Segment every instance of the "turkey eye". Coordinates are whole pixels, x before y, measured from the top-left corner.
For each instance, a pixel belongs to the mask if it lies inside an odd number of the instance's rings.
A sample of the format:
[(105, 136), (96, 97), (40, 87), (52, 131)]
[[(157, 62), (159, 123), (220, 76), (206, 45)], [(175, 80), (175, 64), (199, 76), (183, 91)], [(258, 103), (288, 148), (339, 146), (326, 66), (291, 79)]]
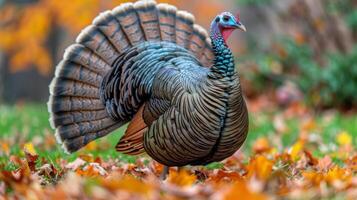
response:
[(220, 20), (220, 18), (218, 16), (215, 20), (216, 23), (217, 21), (217, 24)]
[(223, 19), (223, 21), (227, 22), (229, 20), (229, 16), (224, 16)]

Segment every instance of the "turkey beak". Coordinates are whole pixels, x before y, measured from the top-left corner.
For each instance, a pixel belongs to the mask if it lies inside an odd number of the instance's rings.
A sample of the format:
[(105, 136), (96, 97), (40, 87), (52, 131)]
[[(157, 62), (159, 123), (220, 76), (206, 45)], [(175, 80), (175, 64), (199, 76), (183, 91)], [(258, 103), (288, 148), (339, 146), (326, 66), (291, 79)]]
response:
[(246, 28), (240, 21), (236, 20), (234, 20), (234, 23), (233, 21), (232, 25), (234, 28), (242, 30), (242, 31), (246, 32)]
[(246, 32), (247, 31), (245, 26), (242, 24), (238, 27), (238, 28), (244, 32)]
[(248, 31), (246, 29), (246, 28), (242, 23), (238, 22), (237, 22), (235, 27), (243, 31), (244, 32)]

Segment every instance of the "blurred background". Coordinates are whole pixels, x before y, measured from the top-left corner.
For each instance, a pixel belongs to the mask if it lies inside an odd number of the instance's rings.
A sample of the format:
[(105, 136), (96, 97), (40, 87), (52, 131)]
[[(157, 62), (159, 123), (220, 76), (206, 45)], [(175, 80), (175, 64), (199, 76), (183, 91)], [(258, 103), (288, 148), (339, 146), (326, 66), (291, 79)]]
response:
[[(219, 0), (208, 0), (204, 2), (197, 0), (159, 0), (189, 11), (194, 14), (198, 22), (208, 29), (211, 20), (216, 14), (224, 10), (229, 10), (233, 12), (240, 12), (241, 19), (248, 29), (248, 33), (235, 33), (231, 39), (230, 44), (235, 54), (245, 93), (249, 99), (263, 98), (276, 104), (283, 106), (296, 102), (303, 102), (315, 109), (335, 108), (344, 111), (354, 110), (357, 105), (357, 47), (355, 43), (357, 39), (357, 0)], [(61, 58), (65, 48), (74, 41), (76, 36), (98, 13), (127, 1), (121, 0), (75, 0), (69, 1), (47, 0), (0, 0), (0, 102), (10, 104), (25, 102), (46, 102), (48, 97), (48, 85), (53, 75), (55, 66)]]
[[(174, 5), (195, 15), (197, 23), (208, 29), (211, 21), (217, 14), (223, 11), (239, 12), (241, 21), (247, 28), (247, 32), (234, 32), (228, 43), (233, 52), (247, 102), (250, 120), (248, 137), (242, 148), (233, 157), (247, 163), (251, 156), (262, 155), (276, 159), (273, 176), (277, 177), (266, 183), (268, 190), (278, 191), (287, 194), (297, 195), (293, 190), (285, 190), (286, 186), (293, 188), (304, 188), (299, 195), (292, 199), (319, 199), (314, 192), (306, 192), (310, 185), (301, 184), (301, 176), (294, 170), (303, 166), (308, 173), (312, 165), (316, 166), (317, 158), (322, 160), (322, 166), (330, 166), (332, 160), (336, 165), (353, 169), (355, 177), (357, 166), (357, 5), (357, 0), (156, 0)], [(98, 162), (115, 159), (119, 166), (124, 162), (137, 163), (141, 160), (118, 153), (114, 147), (126, 128), (121, 128), (115, 133), (91, 143), (75, 154), (67, 155), (56, 142), (48, 121), (49, 116), (46, 104), (49, 94), (48, 86), (53, 76), (56, 64), (62, 59), (65, 48), (74, 42), (77, 35), (101, 12), (128, 1), (123, 0), (0, 0), (0, 172), (4, 169), (12, 171), (18, 169), (13, 159), (25, 156), (23, 149), (35, 149), (43, 162), (52, 161), (61, 174), (65, 164), (80, 158), (89, 162)], [(334, 185), (337, 189), (326, 193), (328, 184), (314, 185), (321, 193), (338, 197), (330, 199), (348, 199), (341, 191), (342, 187), (350, 188), (355, 196), (357, 192), (355, 186), (341, 186), (341, 181)], [(321, 181), (323, 172), (317, 171), (318, 175), (307, 178), (314, 182)], [(298, 184), (283, 181), (281, 189), (276, 183), (286, 179), (296, 179)], [(212, 163), (207, 169), (225, 168), (223, 164)], [(265, 172), (259, 168), (268, 166), (263, 163), (254, 169)], [(280, 162), (287, 154), (291, 160)], [(0, 197), (4, 186), (0, 179)], [(256, 178), (250, 180), (254, 180), (253, 185), (257, 186)], [(227, 159), (226, 166), (232, 166)], [(286, 178), (281, 179), (283, 173)], [(286, 173), (290, 168), (292, 172)], [(345, 176), (340, 174), (332, 176)], [(286, 165), (281, 163), (290, 162)], [(353, 182), (357, 183), (356, 177)]]

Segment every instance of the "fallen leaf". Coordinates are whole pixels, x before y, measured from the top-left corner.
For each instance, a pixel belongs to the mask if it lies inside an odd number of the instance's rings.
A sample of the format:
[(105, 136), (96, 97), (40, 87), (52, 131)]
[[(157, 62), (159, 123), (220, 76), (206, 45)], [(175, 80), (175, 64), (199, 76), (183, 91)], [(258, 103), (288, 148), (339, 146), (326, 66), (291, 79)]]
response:
[(247, 176), (249, 178), (256, 177), (259, 179), (263, 180), (267, 180), (268, 178), (271, 174), (273, 165), (273, 161), (272, 161), (261, 155), (257, 155), (256, 157), (252, 158), (247, 166), (248, 173)]
[(24, 151), (25, 151), (32, 155), (37, 155), (37, 153), (32, 143), (30, 142), (25, 144), (24, 145)]
[(243, 181), (237, 181), (230, 187), (226, 193), (223, 198), (225, 200), (230, 200), (245, 199), (263, 200), (267, 199), (267, 196), (263, 194), (259, 193), (252, 192)]
[(32, 173), (36, 171), (36, 164), (38, 160), (39, 157), (36, 152), (32, 144), (33, 143), (26, 143), (24, 147), (24, 151), (26, 159), (28, 166)]
[(340, 132), (338, 135), (337, 133), (336, 139), (338, 144), (341, 145), (351, 145), (352, 141), (352, 136), (347, 132), (345, 131)]
[(326, 177), (327, 178), (325, 178), (328, 183), (332, 184), (336, 181), (349, 181), (352, 177), (351, 173), (348, 172), (348, 171), (337, 166), (335, 166), (327, 172)]
[(89, 152), (92, 151), (99, 149), (98, 148), (97, 142), (95, 141), (93, 141), (91, 142), (84, 147), (84, 150), (89, 151)]
[(170, 171), (167, 181), (170, 183), (180, 186), (189, 186), (193, 185), (196, 181), (196, 177), (194, 174), (190, 174), (188, 171), (184, 170), (179, 170), (178, 172), (176, 171)]
[(237, 181), (242, 179), (242, 178), (237, 172), (233, 171), (215, 170), (213, 174), (210, 175), (208, 180), (206, 181), (211, 181), (215, 183), (220, 183), (222, 181), (230, 182), (231, 181)]
[(75, 172), (79, 175), (89, 177), (106, 176), (107, 174), (107, 172), (97, 163), (88, 163), (90, 164), (86, 166), (82, 168), (84, 169), (78, 168)]
[(332, 166), (333, 165), (332, 160), (330, 157), (331, 156), (325, 155), (324, 158), (318, 160), (317, 169), (321, 171), (325, 171), (329, 170)]
[(253, 147), (253, 151), (257, 154), (258, 154), (270, 151), (271, 149), (270, 143), (269, 142), (267, 138), (266, 137), (262, 137), (260, 138), (259, 138), (254, 142)]
[(10, 148), (7, 142), (0, 142), (0, 156), (2, 154), (9, 155), (10, 151)]
[(295, 161), (299, 158), (302, 151), (303, 151), (304, 143), (304, 142), (300, 140), (298, 141), (290, 148), (288, 152), (291, 157), (292, 160)]
[(86, 162), (80, 158), (78, 158), (72, 162), (67, 164), (65, 167), (65, 168), (70, 169), (74, 171), (81, 167), (82, 166), (86, 164)]
[(103, 187), (108, 188), (108, 189), (113, 191), (118, 190), (118, 189), (140, 194), (147, 194), (152, 190), (152, 186), (137, 179), (130, 175), (126, 175), (122, 177), (118, 175), (117, 175), (112, 176), (112, 177), (104, 179), (100, 179), (103, 186)]
[(356, 155), (352, 157), (351, 157), (345, 161), (346, 164), (348, 168), (355, 172), (357, 172), (357, 155)]
[(89, 154), (82, 154), (78, 156), (79, 158), (87, 162), (94, 162), (94, 160), (93, 155)]

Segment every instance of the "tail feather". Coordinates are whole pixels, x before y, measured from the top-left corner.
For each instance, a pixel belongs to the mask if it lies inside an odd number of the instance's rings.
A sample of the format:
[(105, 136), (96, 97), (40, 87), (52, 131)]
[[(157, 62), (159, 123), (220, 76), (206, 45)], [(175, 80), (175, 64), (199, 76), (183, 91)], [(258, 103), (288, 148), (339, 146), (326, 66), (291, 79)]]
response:
[(51, 121), (53, 122), (50, 127), (57, 127), (63, 125), (75, 124), (78, 123), (88, 121), (94, 121), (103, 119), (107, 117), (107, 114), (105, 110), (101, 110), (97, 111), (80, 111), (64, 112), (54, 113), (51, 117)]
[(205, 49), (201, 52), (203, 52), (200, 58), (201, 62), (206, 66), (209, 66), (210, 67), (214, 58), (214, 54), (213, 54), (211, 46), (211, 42), (210, 38), (206, 38), (205, 43)]
[(55, 96), (51, 95), (48, 105), (48, 108), (51, 113), (61, 112), (66, 111), (79, 111), (88, 110), (86, 111), (93, 110), (91, 111), (98, 110), (103, 110), (106, 108), (103, 104), (100, 99), (94, 99), (82, 97), (61, 96)]
[(55, 78), (51, 87), (50, 88), (50, 94), (56, 96), (63, 96), (80, 97), (95, 98), (99, 99), (100, 91), (99, 93), (99, 88), (88, 85), (81, 82), (74, 81), (72, 80), (68, 80), (61, 78)]
[(55, 73), (55, 77), (62, 78), (75, 81), (81, 82), (88, 85), (96, 87), (98, 87), (103, 79), (103, 77), (97, 73), (92, 71), (88, 68), (70, 61), (61, 61), (57, 66)]
[(62, 142), (63, 141), (69, 139), (70, 139), (85, 135), (88, 133), (97, 132), (103, 129), (103, 127), (109, 127), (118, 123), (108, 118), (104, 118), (99, 120), (93, 121), (89, 121), (81, 122), (74, 124), (65, 125), (59, 126), (57, 130), (60, 134), (59, 136)]
[(140, 20), (134, 8), (133, 3), (125, 3), (120, 6), (116, 7), (112, 12), (113, 14), (119, 22), (130, 42), (133, 46), (145, 41), (145, 36), (141, 28), (140, 21)]
[(205, 30), (200, 26), (196, 24), (193, 27), (193, 32), (192, 36), (190, 40), (191, 42), (189, 48), (189, 50), (193, 52), (194, 53), (196, 57), (200, 58), (202, 55), (202, 51), (205, 49), (206, 45), (205, 41), (207, 37), (207, 34)]
[[(67, 48), (64, 54), (63, 59), (56, 67), (55, 76), (50, 86), (50, 98), (48, 104), (48, 109), (51, 114), (50, 118), (51, 126), (56, 129), (56, 136), (67, 152), (74, 152), (86, 145), (91, 141), (104, 136), (129, 121), (130, 116), (118, 107), (117, 111), (123, 120), (112, 120), (111, 104), (105, 105), (101, 99), (101, 85), (105, 77), (111, 70), (113, 66), (125, 63), (123, 68), (116, 68), (122, 72), (115, 73), (126, 79), (133, 80), (140, 66), (143, 66), (142, 59), (131, 60), (135, 51), (128, 51), (135, 45), (148, 41), (165, 41), (175, 43), (191, 51), (201, 62), (205, 66), (210, 66), (209, 62), (213, 57), (211, 46), (207, 32), (201, 27), (195, 24), (193, 16), (189, 12), (179, 11), (176, 7), (166, 4), (157, 4), (152, 0), (134, 2), (122, 4), (110, 11), (104, 12), (94, 19), (93, 23), (82, 31), (76, 39), (76, 43)], [(134, 81), (130, 82), (119, 80), (108, 87), (114, 87), (106, 90), (131, 101), (136, 101), (132, 104), (138, 108), (125, 108), (135, 110), (139, 108), (141, 100), (135, 90), (146, 90), (148, 86)], [(128, 149), (123, 152), (136, 155), (142, 147), (139, 137), (135, 139), (135, 150)], [(117, 86), (124, 83), (133, 85), (123, 85), (128, 90), (124, 92), (118, 91)], [(151, 73), (148, 67), (144, 73)], [(126, 64), (126, 62), (136, 62), (133, 64)], [(152, 43), (160, 48), (158, 44)], [(123, 102), (114, 102), (118, 104)]]
[(119, 54), (115, 48), (103, 33), (96, 26), (92, 25), (91, 25), (89, 26), (88, 26), (84, 29), (82, 31), (79, 35), (76, 40), (76, 42), (85, 46), (94, 52), (111, 65), (114, 61), (119, 55)]
[(57, 141), (61, 142), (63, 144), (62, 146), (64, 150), (68, 153), (71, 153), (76, 151), (88, 144), (90, 142), (101, 137), (102, 137), (115, 130), (124, 124), (126, 124), (124, 122), (120, 122), (111, 126), (96, 132), (88, 133), (82, 136), (77, 137), (69, 139), (67, 139), (63, 141), (62, 142), (60, 138), (57, 137), (61, 135), (61, 133), (56, 133), (56, 135)]
[(128, 49), (132, 46), (131, 45), (130, 42), (122, 28), (119, 22), (113, 15), (111, 11), (106, 11), (94, 19), (93, 24), (97, 26), (107, 37), (115, 47), (119, 53), (123, 53)]
[(158, 12), (156, 5), (154, 1), (140, 1), (133, 5), (139, 17), (141, 26), (145, 36), (146, 41), (160, 41), (161, 39), (160, 29), (159, 25)]
[(177, 8), (171, 5), (167, 4), (158, 4), (157, 7), (159, 11), (159, 20), (160, 30), (161, 36), (163, 41), (166, 41), (175, 43), (176, 41), (176, 33), (175, 29), (176, 17)]
[(74, 44), (72, 45), (66, 49), (64, 56), (64, 60), (72, 61), (73, 62), (86, 67), (94, 71), (103, 76), (111, 69), (110, 65), (105, 61), (103, 60), (97, 55), (89, 49), (82, 45), (78, 44)]
[(175, 24), (176, 30), (176, 43), (181, 46), (187, 49), (189, 49), (189, 44), (190, 46), (191, 41), (190, 41), (193, 30), (194, 20), (195, 20), (193, 15), (185, 11), (178, 11), (177, 13), (176, 22), (176, 26)]

